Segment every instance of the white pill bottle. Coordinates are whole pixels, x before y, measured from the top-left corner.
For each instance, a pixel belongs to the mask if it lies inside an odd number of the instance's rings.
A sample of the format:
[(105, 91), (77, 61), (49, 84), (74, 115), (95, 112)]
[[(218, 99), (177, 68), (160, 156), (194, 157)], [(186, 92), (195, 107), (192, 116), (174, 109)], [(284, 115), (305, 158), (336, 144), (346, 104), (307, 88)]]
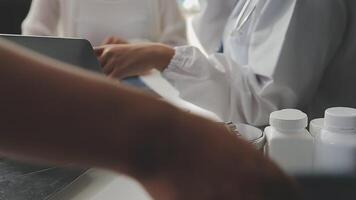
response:
[(325, 114), (324, 125), (320, 135), (316, 137), (315, 162), (315, 167), (314, 172), (322, 174), (329, 174), (333, 175), (346, 174), (354, 173), (356, 168), (356, 109), (350, 108), (340, 107), (335, 108), (331, 108), (326, 110)]
[(322, 129), (324, 125), (324, 118), (317, 118), (319, 119), (315, 119), (311, 121), (309, 127), (309, 131), (312, 136), (312, 137), (316, 138), (317, 136), (321, 134)]
[(306, 128), (308, 124), (308, 118), (306, 114), (298, 110), (292, 109), (287, 109), (274, 112), (270, 115), (270, 126), (265, 129), (267, 141), (265, 152), (269, 158), (270, 158), (286, 172), (292, 175), (304, 174), (308, 174), (312, 173), (313, 167), (314, 140)]

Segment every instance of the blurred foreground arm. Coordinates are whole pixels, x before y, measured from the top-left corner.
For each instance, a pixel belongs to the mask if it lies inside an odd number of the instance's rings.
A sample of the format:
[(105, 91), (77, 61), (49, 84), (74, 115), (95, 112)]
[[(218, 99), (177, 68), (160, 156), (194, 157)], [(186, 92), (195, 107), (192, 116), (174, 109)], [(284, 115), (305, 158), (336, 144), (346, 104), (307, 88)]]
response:
[(27, 52), (0, 41), (0, 151), (3, 155), (23, 159), (61, 164), (69, 162), (73, 162), (81, 166), (97, 166), (125, 173), (140, 181), (156, 200), (180, 200), (204, 200), (269, 199), (295, 199), (296, 191), (292, 182), (269, 161), (247, 144), (227, 132), (225, 128), (204, 119), (183, 112), (166, 103), (124, 87), (102, 77), (90, 74)]

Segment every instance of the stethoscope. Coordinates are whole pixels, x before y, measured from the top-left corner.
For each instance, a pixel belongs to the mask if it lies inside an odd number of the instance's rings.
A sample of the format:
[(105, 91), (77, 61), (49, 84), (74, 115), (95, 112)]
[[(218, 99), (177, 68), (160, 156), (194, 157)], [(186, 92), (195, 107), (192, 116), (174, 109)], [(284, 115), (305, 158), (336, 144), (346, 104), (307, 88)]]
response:
[[(234, 26), (232, 27), (234, 27), (231, 33), (232, 36), (234, 36), (240, 33), (244, 26), (250, 18), (255, 11), (257, 6), (257, 4), (255, 0), (246, 0), (246, 1), (242, 8), (240, 13), (239, 13)], [(249, 9), (251, 6), (253, 2), (253, 6), (252, 9)]]

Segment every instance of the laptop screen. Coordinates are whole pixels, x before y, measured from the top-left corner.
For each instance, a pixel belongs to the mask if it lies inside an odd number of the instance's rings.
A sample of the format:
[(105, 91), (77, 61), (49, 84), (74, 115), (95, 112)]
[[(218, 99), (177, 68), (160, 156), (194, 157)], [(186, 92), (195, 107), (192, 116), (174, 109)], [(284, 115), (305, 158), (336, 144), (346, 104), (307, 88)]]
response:
[(4, 38), (27, 48), (35, 51), (39, 53), (64, 62), (87, 69), (92, 71), (101, 73), (101, 68), (99, 63), (95, 56), (92, 48), (90, 43), (87, 40), (81, 39), (59, 38), (47, 37), (27, 36), (13, 35), (0, 35), (0, 37)]

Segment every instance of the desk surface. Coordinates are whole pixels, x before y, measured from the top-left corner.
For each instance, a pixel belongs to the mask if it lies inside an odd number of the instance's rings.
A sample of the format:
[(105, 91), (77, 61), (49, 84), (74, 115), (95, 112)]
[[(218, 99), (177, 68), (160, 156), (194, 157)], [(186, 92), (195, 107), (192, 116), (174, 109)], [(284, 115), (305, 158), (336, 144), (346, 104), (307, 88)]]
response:
[(154, 70), (148, 75), (140, 77), (143, 82), (152, 90), (164, 99), (174, 105), (178, 107), (191, 113), (193, 113), (209, 119), (217, 122), (221, 122), (222, 121), (219, 116), (218, 116), (214, 113), (199, 107), (191, 103), (184, 100), (179, 97), (179, 92), (165, 79), (161, 76), (160, 72)]

